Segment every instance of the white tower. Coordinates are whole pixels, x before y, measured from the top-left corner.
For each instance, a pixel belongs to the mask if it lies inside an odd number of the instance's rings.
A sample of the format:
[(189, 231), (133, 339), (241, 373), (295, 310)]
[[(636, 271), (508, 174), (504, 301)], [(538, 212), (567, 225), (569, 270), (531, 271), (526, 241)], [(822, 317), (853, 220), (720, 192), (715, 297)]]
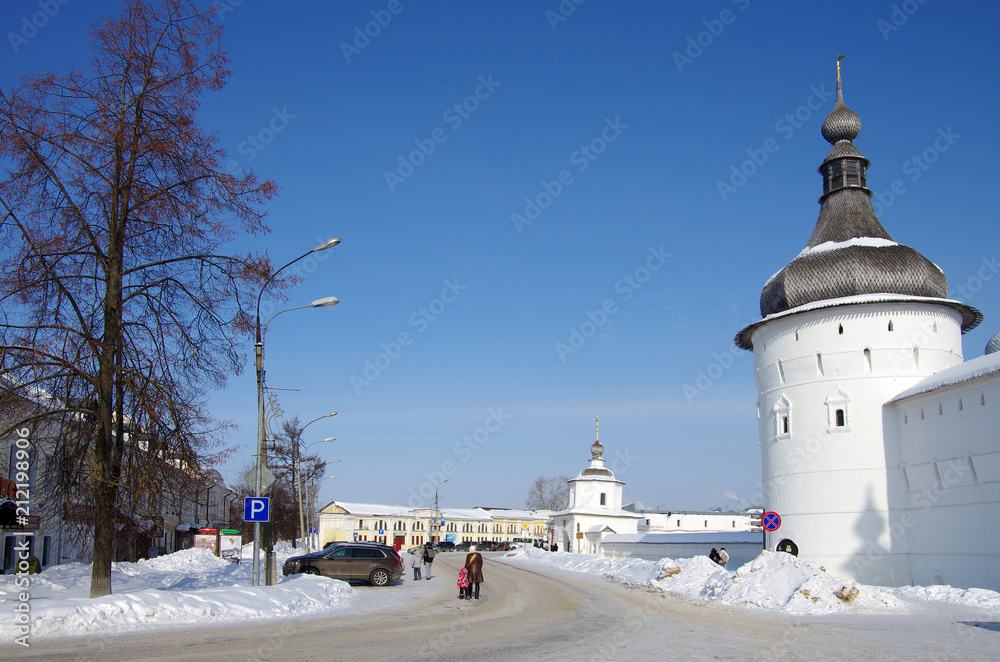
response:
[(983, 319), (977, 310), (948, 298), (947, 281), (942, 271), (918, 252), (892, 240), (875, 215), (866, 184), (868, 161), (851, 142), (860, 134), (861, 119), (843, 103), (838, 60), (837, 103), (822, 125), (822, 134), (833, 146), (818, 170), (824, 176), (819, 219), (804, 250), (765, 284), (760, 298), (762, 320), (741, 330), (735, 344), (754, 353), (765, 508), (783, 516), (780, 530), (769, 534), (768, 548), (794, 552), (805, 560), (823, 563), (829, 571), (874, 584), (904, 584), (910, 582), (905, 535), (892, 535), (894, 520), (905, 511), (897, 450), (884, 440), (897, 437), (885, 434), (882, 406), (896, 394), (928, 375), (962, 362), (961, 335)]

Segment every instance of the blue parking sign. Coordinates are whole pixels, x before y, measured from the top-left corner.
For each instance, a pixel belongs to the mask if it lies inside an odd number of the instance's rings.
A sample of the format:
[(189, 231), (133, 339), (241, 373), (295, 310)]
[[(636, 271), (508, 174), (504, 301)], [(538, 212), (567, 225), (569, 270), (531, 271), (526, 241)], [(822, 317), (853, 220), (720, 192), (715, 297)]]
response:
[(269, 522), (269, 497), (246, 497), (244, 505), (244, 521), (249, 522)]

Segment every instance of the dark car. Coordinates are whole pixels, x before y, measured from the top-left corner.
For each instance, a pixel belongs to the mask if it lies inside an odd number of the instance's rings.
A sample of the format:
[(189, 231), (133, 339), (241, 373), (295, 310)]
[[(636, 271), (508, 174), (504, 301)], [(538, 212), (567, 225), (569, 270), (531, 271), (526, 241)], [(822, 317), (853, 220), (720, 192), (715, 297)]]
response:
[(283, 566), (283, 575), (288, 575), (300, 573), (322, 575), (330, 578), (348, 581), (364, 581), (374, 586), (384, 586), (400, 578), (403, 570), (403, 563), (399, 555), (392, 547), (379, 543), (369, 543), (359, 542), (334, 545), (318, 552), (289, 558)]
[(456, 546), (454, 542), (448, 541), (440, 541), (434, 544), (438, 551), (444, 552), (449, 551), (454, 551)]

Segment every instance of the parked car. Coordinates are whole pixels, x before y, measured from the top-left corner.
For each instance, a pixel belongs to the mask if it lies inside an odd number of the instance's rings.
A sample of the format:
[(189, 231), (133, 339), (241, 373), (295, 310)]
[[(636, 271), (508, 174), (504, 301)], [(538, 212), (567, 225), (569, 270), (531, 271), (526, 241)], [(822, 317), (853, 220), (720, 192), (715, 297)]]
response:
[(379, 543), (358, 542), (337, 544), (320, 551), (305, 555), (290, 557), (283, 566), (283, 575), (300, 574), (315, 574), (347, 581), (364, 581), (374, 586), (384, 586), (400, 578), (403, 570), (403, 562), (397, 552), (390, 546)]
[(442, 552), (449, 551), (454, 551), (456, 546), (454, 542), (448, 541), (440, 541), (434, 544), (437, 550)]

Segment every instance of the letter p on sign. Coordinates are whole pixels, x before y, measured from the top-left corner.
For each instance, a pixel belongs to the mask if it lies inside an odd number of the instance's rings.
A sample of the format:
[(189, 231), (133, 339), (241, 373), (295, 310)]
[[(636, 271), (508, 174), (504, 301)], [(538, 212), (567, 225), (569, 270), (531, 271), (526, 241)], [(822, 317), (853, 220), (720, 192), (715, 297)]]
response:
[(244, 521), (249, 522), (269, 522), (269, 497), (246, 497), (244, 507)]

